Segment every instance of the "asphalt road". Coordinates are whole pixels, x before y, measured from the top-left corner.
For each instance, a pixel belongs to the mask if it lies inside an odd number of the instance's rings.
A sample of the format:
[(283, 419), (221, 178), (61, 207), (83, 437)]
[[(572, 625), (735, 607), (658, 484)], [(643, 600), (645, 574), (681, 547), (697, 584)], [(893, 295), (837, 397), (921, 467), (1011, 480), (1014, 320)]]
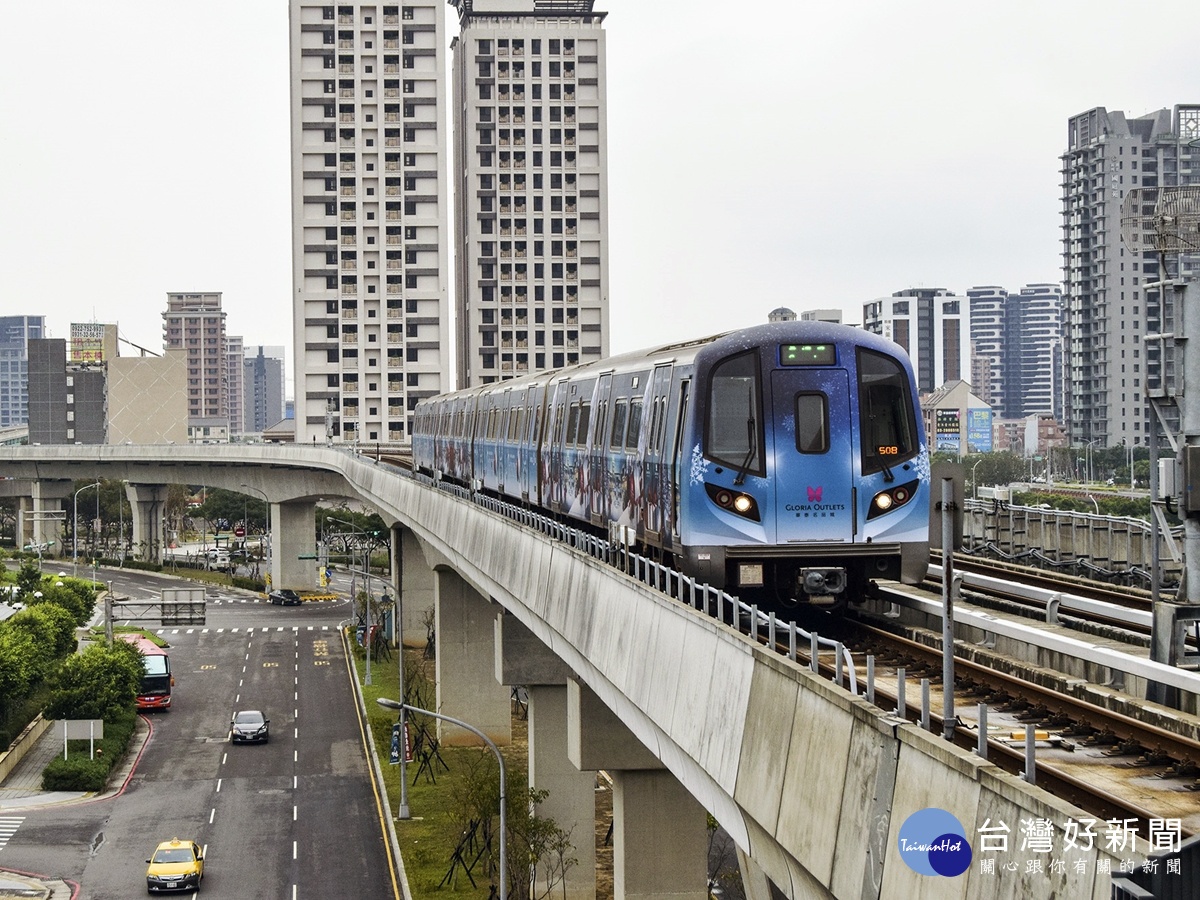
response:
[[(157, 842), (175, 837), (194, 839), (207, 850), (201, 896), (226, 898), (397, 897), (380, 809), (375, 796), (337, 623), (349, 614), (348, 603), (324, 602), (282, 608), (220, 590), (210, 593), (206, 626), (157, 629), (170, 643), (169, 653), (176, 681), (171, 712), (151, 714), (152, 735), (126, 789), (119, 796), (70, 806), (30, 808), (0, 853), (0, 867), (80, 883), (79, 900), (124, 898), (145, 894), (145, 861)], [(231, 746), (226, 738), (233, 711), (260, 708), (271, 718), (269, 743)], [(166, 583), (152, 575), (101, 573), (122, 596), (150, 597)]]

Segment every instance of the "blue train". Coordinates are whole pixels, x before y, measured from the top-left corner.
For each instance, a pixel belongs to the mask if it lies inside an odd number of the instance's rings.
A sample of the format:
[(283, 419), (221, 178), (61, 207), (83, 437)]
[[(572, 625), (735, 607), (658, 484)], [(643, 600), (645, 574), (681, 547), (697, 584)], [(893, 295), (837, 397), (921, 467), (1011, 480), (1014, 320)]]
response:
[(873, 578), (919, 583), (928, 566), (929, 459), (910, 360), (896, 344), (852, 327), (814, 322), (774, 323), (439, 396), (417, 404), (412, 435), (415, 468), (533, 506), (559, 517), (595, 527), (710, 584), (772, 609), (808, 605), (835, 608), (863, 600)]

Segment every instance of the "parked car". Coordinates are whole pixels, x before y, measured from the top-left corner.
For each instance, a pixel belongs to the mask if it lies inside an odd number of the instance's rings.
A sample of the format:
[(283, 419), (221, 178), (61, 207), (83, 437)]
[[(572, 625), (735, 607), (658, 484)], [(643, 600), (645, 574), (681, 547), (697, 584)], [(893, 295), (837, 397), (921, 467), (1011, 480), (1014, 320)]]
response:
[(271, 591), (268, 595), (270, 602), (277, 605), (301, 605), (302, 599), (297, 592), (291, 589), (279, 589)]
[(235, 713), (231, 721), (230, 739), (231, 743), (246, 742), (269, 742), (269, 721), (261, 711), (255, 710), (245, 710)]
[(148, 892), (194, 890), (198, 891), (203, 876), (204, 858), (201, 848), (194, 841), (175, 838), (158, 844), (151, 858), (147, 859), (148, 868), (146, 874)]

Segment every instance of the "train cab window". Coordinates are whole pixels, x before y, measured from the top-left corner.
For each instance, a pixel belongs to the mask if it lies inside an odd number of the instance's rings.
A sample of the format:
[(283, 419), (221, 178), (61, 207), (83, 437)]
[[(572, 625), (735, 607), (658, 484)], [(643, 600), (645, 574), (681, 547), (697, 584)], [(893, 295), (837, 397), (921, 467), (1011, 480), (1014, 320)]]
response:
[(829, 425), (828, 400), (824, 394), (814, 393), (801, 393), (796, 395), (795, 406), (795, 425), (796, 447), (800, 453), (813, 454), (827, 453), (829, 449)]
[(713, 367), (709, 381), (704, 455), (714, 461), (735, 467), (740, 472), (759, 475), (765, 474), (762, 449), (762, 405), (757, 351), (750, 351), (723, 360)]
[(917, 454), (917, 425), (908, 377), (901, 363), (892, 357), (860, 348), (858, 356), (860, 426), (862, 438), (862, 474), (882, 471)]
[(610, 448), (619, 449), (623, 447), (627, 413), (627, 401), (623, 398), (616, 400), (614, 408), (610, 444)]
[(630, 401), (627, 430), (625, 440), (625, 449), (637, 451), (641, 427), (643, 402), (641, 398), (635, 398)]

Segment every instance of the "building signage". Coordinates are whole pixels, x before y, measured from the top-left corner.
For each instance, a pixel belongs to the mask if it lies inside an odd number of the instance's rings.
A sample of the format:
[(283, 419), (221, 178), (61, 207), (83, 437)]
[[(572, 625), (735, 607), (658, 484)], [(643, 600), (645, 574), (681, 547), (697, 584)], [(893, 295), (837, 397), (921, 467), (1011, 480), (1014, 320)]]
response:
[(972, 453), (981, 453), (992, 452), (993, 448), (992, 431), (992, 412), (989, 408), (967, 409), (967, 433), (968, 451)]
[(960, 448), (960, 410), (956, 408), (949, 409), (936, 409), (935, 417), (936, 449), (940, 451), (959, 452)]
[(70, 327), (71, 339), (71, 351), (70, 358), (72, 363), (99, 363), (104, 361), (103, 343), (105, 331), (105, 325), (100, 323), (72, 323)]

